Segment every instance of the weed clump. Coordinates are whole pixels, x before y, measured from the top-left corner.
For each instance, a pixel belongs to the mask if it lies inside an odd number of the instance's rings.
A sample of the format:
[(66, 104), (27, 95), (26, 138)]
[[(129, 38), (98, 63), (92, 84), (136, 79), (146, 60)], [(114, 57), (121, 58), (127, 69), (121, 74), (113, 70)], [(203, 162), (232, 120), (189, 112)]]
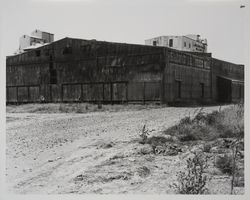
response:
[(224, 155), (217, 158), (216, 163), (217, 164), (215, 164), (217, 168), (218, 168), (224, 173), (231, 175), (233, 171), (233, 157), (229, 155), (225, 154)]
[(210, 144), (204, 144), (203, 148), (203, 152), (209, 153), (212, 148), (212, 145)]
[(218, 138), (233, 138), (244, 137), (244, 105), (238, 104), (234, 106), (226, 109), (222, 111), (221, 110), (217, 111), (212, 111), (214, 112), (208, 114), (204, 113), (201, 108), (195, 115), (193, 119), (189, 116), (181, 119), (179, 124), (175, 125), (164, 131), (164, 133), (170, 135), (175, 136), (182, 142), (200, 140), (204, 140), (209, 141), (214, 140)]
[(139, 143), (144, 144), (145, 144), (147, 140), (149, 135), (149, 131), (146, 127), (146, 124), (144, 124), (142, 130), (142, 131), (139, 136), (140, 136), (141, 140), (140, 139)]
[(145, 145), (147, 144), (149, 148), (142, 148), (140, 152), (143, 155), (151, 153), (151, 152), (155, 154), (160, 154), (172, 156), (176, 155), (180, 152), (182, 152), (181, 148), (177, 148), (179, 147), (175, 144), (174, 143), (173, 145), (174, 141), (173, 137), (155, 136), (153, 136), (149, 137), (149, 131), (146, 127), (146, 125), (144, 125), (141, 132), (140, 137), (139, 143)]
[(204, 170), (208, 167), (207, 162), (207, 157), (200, 153), (194, 153), (194, 157), (187, 159), (187, 163), (186, 170), (185, 172), (179, 172), (178, 177), (178, 182), (171, 185), (172, 187), (176, 189), (178, 194), (205, 194), (207, 191), (206, 185), (208, 181), (208, 178)]

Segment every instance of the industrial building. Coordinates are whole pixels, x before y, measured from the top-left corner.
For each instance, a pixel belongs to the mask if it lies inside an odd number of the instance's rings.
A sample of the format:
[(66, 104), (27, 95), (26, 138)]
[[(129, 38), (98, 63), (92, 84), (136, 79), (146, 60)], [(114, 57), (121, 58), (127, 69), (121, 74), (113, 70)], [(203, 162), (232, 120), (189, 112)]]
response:
[(140, 103), (151, 102), (170, 103), (195, 101), (196, 102), (234, 102), (244, 99), (244, 66), (223, 61), (212, 57), (211, 53), (203, 53), (182, 51), (163, 46), (159, 46), (141, 45), (69, 38), (65, 38), (17, 55), (6, 57), (6, 81), (7, 103), (50, 102), (92, 102), (115, 103), (139, 102)]
[(25, 52), (23, 51), (28, 51), (35, 48), (42, 46), (45, 44), (50, 43), (54, 41), (54, 34), (38, 30), (39, 29), (37, 29), (32, 32), (31, 31), (31, 35), (23, 35), (19, 40), (19, 48), (16, 53), (16, 54), (21, 53)]
[(171, 48), (183, 51), (196, 52), (207, 53), (207, 39), (202, 39), (201, 40), (200, 35), (190, 34), (189, 34), (185, 36), (161, 36), (145, 40), (145, 45), (162, 46)]

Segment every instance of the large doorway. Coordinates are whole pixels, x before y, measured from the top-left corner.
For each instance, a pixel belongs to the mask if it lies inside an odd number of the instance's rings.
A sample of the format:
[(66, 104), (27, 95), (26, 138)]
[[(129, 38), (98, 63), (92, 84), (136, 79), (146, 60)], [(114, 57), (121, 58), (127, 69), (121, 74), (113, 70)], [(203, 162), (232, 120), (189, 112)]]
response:
[(228, 79), (221, 77), (217, 77), (217, 98), (218, 102), (225, 103), (230, 103), (232, 100), (232, 83), (230, 79)]

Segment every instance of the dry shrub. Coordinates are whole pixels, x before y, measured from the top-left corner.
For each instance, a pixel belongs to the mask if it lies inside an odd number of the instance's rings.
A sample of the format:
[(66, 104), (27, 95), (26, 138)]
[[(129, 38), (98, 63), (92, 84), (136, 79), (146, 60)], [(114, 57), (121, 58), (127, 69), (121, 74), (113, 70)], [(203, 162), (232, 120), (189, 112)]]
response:
[(239, 137), (243, 138), (244, 136), (244, 105), (242, 104), (237, 104), (232, 107), (226, 109), (221, 112), (217, 120), (217, 122), (216, 127), (219, 133), (219, 137), (225, 138), (234, 137), (238, 138)]
[(149, 131), (146, 127), (146, 124), (144, 124), (141, 132), (139, 135), (141, 139), (139, 142), (139, 143), (144, 144), (145, 144), (147, 140), (149, 135)]
[(190, 117), (190, 116), (186, 117), (185, 117), (181, 119), (179, 124), (185, 125), (186, 124), (191, 124), (192, 122), (191, 118)]
[(244, 137), (244, 107), (241, 103), (233, 106), (222, 111), (215, 111), (206, 115), (201, 108), (198, 113), (194, 117), (192, 120), (189, 116), (181, 119), (179, 124), (175, 125), (164, 131), (164, 133), (170, 135), (178, 137), (179, 140), (183, 142), (187, 141), (202, 140), (214, 140), (218, 138), (226, 138), (228, 137), (233, 138)]
[(212, 127), (208, 126), (204, 124), (197, 124), (196, 123), (192, 124), (183, 126), (180, 126), (175, 134), (181, 142), (189, 141), (202, 140), (212, 140), (216, 137), (214, 133), (215, 133)]
[(138, 168), (137, 167), (137, 172), (140, 177), (144, 177), (149, 176), (150, 172), (150, 169), (145, 166), (143, 166)]
[(208, 181), (208, 178), (204, 171), (208, 167), (207, 162), (207, 157), (205, 156), (201, 153), (194, 153), (193, 157), (188, 159), (186, 168), (185, 172), (179, 172), (178, 177), (178, 182), (170, 186), (174, 187), (177, 191), (177, 193), (182, 194), (205, 194), (207, 191), (206, 185)]
[(203, 145), (203, 152), (209, 153), (212, 147), (212, 145), (211, 144), (207, 144), (207, 143)]
[(144, 125), (140, 134), (140, 138), (139, 141), (137, 140), (140, 144), (142, 144), (147, 147), (146, 148), (142, 148), (139, 153), (143, 155), (152, 153), (157, 154), (163, 153), (165, 155), (177, 155), (181, 150), (181, 149), (176, 147), (178, 146), (176, 145), (171, 144), (176, 142), (174, 140), (172, 136), (167, 137), (159, 136), (155, 136), (149, 137), (149, 131), (146, 127), (146, 125)]
[(160, 145), (164, 145), (164, 144), (169, 142), (173, 142), (173, 138), (167, 138), (160, 136), (154, 136), (147, 138), (145, 141), (146, 144), (149, 144), (155, 146)]
[(216, 160), (216, 164), (215, 162), (216, 167), (220, 169), (221, 171), (221, 172), (231, 175), (233, 171), (233, 157), (231, 155), (225, 154), (223, 156), (219, 156)]
[(205, 114), (207, 113), (201, 112), (197, 113), (193, 120), (191, 121), (194, 122), (199, 123), (203, 123), (207, 125), (213, 125), (215, 124), (220, 113), (218, 112), (220, 111), (214, 111), (211, 113)]

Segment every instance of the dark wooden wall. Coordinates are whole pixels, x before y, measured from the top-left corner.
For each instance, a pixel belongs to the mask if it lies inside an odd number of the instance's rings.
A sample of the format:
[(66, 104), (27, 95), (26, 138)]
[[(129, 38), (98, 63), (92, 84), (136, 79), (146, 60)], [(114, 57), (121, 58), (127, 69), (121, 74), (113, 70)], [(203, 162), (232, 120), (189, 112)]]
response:
[(211, 76), (212, 90), (212, 96), (217, 102), (220, 95), (218, 93), (219, 89), (216, 87), (218, 87), (217, 83), (218, 77), (224, 78), (225, 79), (229, 79), (231, 82), (231, 101), (236, 101), (244, 99), (244, 65), (238, 65), (228, 62), (213, 58), (212, 61), (211, 66), (211, 70), (212, 78)]
[(168, 50), (167, 54), (167, 60), (166, 67), (164, 72), (165, 76), (164, 83), (165, 81), (165, 101), (169, 102), (178, 101), (188, 101), (192, 100), (205, 101), (211, 101), (211, 86), (210, 82), (211, 78), (210, 66), (211, 58), (204, 56), (201, 57), (178, 51)]
[[(50, 44), (22, 54), (7, 57), (6, 62), (6, 68), (7, 102), (32, 102), (43, 101), (47, 102), (76, 101), (86, 101), (121, 102), (138, 101), (136, 102), (155, 101), (168, 102), (198, 100), (201, 101), (210, 101), (216, 98), (216, 87), (213, 83), (217, 75), (221, 74), (242, 80), (244, 75), (244, 71), (237, 69), (238, 65), (232, 64), (228, 65), (223, 62), (212, 58), (207, 54), (202, 54), (198, 55), (162, 47), (105, 42), (93, 40), (86, 40), (65, 38)], [(234, 84), (232, 92), (235, 92), (234, 99), (241, 95), (235, 93), (238, 84)]]

